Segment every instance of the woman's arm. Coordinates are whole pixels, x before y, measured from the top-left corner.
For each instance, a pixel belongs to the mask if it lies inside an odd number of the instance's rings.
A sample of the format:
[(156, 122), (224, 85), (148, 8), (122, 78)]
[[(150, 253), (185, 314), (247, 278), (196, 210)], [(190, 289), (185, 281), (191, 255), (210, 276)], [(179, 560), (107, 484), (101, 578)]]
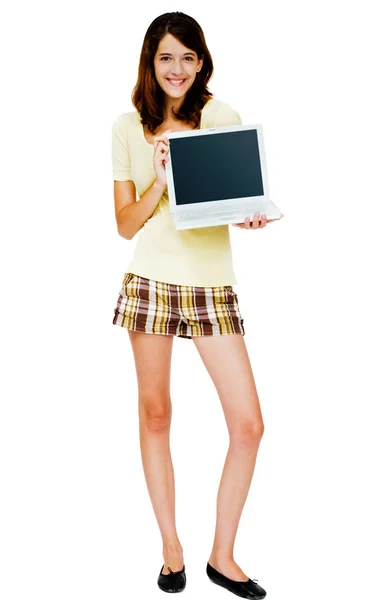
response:
[(119, 235), (126, 239), (131, 240), (153, 214), (167, 186), (157, 180), (149, 187), (140, 199), (136, 202), (136, 190), (133, 181), (120, 181), (114, 180), (114, 192), (116, 221)]

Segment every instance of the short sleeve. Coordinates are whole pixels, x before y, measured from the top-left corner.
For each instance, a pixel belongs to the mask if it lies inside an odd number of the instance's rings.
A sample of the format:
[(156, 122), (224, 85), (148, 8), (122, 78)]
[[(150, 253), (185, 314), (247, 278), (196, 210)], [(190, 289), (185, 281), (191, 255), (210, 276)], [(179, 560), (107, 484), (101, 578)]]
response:
[(239, 113), (234, 109), (227, 103), (221, 102), (219, 109), (216, 116), (217, 123), (216, 126), (221, 127), (227, 126), (238, 125), (242, 124), (242, 120)]
[(121, 114), (112, 124), (112, 163), (113, 179), (119, 181), (125, 181), (129, 180), (133, 181), (131, 173), (130, 159), (128, 147), (127, 134), (127, 125), (125, 117), (125, 114)]

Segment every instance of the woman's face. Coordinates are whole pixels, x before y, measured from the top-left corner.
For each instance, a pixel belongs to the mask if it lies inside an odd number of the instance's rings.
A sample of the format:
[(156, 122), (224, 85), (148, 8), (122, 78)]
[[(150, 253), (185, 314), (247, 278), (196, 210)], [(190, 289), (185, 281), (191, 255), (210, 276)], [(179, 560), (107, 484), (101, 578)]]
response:
[[(154, 59), (155, 76), (159, 85), (166, 95), (169, 96), (168, 100), (179, 100), (182, 102), (183, 98), (194, 82), (196, 75), (202, 68), (203, 60), (198, 60), (196, 52), (186, 47), (168, 32), (159, 43)], [(178, 84), (177, 80), (185, 80)], [(171, 102), (173, 105), (178, 103)]]

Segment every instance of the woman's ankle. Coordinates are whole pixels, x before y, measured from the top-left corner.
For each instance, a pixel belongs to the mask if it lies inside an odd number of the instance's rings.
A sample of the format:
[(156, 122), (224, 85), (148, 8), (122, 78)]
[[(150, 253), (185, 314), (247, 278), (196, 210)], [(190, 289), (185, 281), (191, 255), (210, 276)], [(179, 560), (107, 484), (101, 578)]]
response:
[(165, 543), (167, 544), (163, 544), (163, 556), (168, 558), (173, 557), (183, 557), (183, 548), (181, 544), (179, 543)]
[(223, 565), (236, 563), (231, 552), (227, 552), (212, 550), (209, 557), (208, 561), (212, 566), (215, 565)]

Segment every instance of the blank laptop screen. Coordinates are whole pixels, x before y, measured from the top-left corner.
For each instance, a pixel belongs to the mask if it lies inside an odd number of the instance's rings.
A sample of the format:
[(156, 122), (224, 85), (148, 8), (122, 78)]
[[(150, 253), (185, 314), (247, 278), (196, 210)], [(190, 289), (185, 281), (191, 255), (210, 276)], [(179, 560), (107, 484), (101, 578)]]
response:
[(257, 133), (256, 129), (191, 136), (170, 139), (171, 157), (174, 186), (177, 205), (193, 204), (245, 197), (263, 196), (264, 194)]

